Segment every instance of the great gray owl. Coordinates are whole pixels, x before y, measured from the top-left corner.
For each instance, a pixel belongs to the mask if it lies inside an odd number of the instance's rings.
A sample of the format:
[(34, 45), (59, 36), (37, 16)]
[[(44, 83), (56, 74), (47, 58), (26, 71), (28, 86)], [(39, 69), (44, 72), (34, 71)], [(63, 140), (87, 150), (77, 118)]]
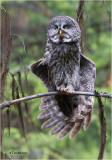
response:
[[(89, 59), (84, 56), (81, 52), (80, 42), (81, 40), (81, 32), (78, 24), (73, 18), (66, 16), (55, 16), (51, 21), (48, 27), (47, 38), (46, 50), (44, 54), (45, 58), (38, 61), (30, 66), (31, 71), (41, 79), (45, 85), (49, 92), (52, 91), (70, 92), (75, 91), (86, 91), (90, 92), (94, 91), (94, 86), (96, 71), (96, 67), (94, 63)], [(58, 139), (64, 137), (67, 133), (71, 131), (70, 138), (74, 137), (79, 131), (83, 123), (84, 125), (84, 130), (86, 130), (90, 124), (93, 106), (94, 104), (94, 98), (90, 96), (74, 95), (57, 95), (55, 96), (41, 97), (42, 104), (41, 102), (40, 109), (44, 111), (37, 117), (40, 119), (49, 119), (45, 122), (44, 122), (41, 128), (43, 129), (48, 128), (54, 125), (56, 125), (51, 129), (50, 134), (52, 135), (59, 132)]]

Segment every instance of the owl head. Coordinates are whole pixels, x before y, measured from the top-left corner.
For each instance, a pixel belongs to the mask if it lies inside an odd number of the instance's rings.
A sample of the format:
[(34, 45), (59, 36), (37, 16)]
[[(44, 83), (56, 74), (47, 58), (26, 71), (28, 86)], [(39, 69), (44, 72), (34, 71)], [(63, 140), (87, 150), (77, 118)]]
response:
[(81, 32), (80, 28), (78, 24), (73, 18), (66, 16), (57, 16), (53, 18), (52, 19), (49, 24), (48, 29), (48, 38), (49, 38), (51, 42), (56, 43), (74, 43), (72, 42), (76, 43), (80, 41), (81, 36)]

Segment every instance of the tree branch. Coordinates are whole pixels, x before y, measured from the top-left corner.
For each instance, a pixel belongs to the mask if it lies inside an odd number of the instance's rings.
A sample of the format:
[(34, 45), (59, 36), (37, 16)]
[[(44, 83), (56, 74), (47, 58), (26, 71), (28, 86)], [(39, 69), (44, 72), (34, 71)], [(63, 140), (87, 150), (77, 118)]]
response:
[(22, 102), (33, 99), (42, 97), (46, 96), (57, 95), (65, 94), (63, 95), (83, 95), (92, 96), (99, 97), (112, 98), (112, 94), (104, 93), (100, 93), (100, 91), (97, 95), (95, 92), (87, 92), (75, 91), (71, 93), (63, 92), (53, 91), (55, 92), (50, 92), (42, 93), (38, 94), (25, 97), (24, 97), (17, 99), (5, 102), (1, 104), (0, 105), (0, 110), (1, 110), (11, 105)]

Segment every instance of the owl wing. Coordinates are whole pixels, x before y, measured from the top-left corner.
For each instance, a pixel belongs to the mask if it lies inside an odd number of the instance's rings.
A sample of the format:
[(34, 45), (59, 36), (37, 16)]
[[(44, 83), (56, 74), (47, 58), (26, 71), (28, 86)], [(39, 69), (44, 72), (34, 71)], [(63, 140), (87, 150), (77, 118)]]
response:
[(84, 91), (89, 91), (87, 92), (91, 91), (90, 92), (94, 91), (94, 86), (96, 75), (96, 67), (95, 63), (83, 55), (81, 53), (80, 68), (80, 80), (81, 84), (83, 87)]
[[(80, 81), (81, 85), (80, 83), (81, 88), (80, 89), (81, 91), (94, 92), (94, 86), (96, 75), (96, 66), (93, 61), (92, 61), (83, 55), (81, 55), (80, 71)], [(82, 111), (84, 113), (81, 115), (85, 116), (84, 121), (84, 129), (85, 131), (88, 127), (90, 123), (91, 119), (92, 111), (94, 103), (94, 97), (90, 96), (81, 96), (83, 100), (83, 101), (82, 105), (80, 102), (80, 108), (84, 108)], [(83, 106), (84, 106), (85, 103), (85, 109)]]
[(34, 63), (29, 66), (30, 71), (40, 78), (48, 90), (52, 90), (51, 89), (48, 77), (48, 69), (47, 65), (45, 61), (45, 59), (42, 59)]

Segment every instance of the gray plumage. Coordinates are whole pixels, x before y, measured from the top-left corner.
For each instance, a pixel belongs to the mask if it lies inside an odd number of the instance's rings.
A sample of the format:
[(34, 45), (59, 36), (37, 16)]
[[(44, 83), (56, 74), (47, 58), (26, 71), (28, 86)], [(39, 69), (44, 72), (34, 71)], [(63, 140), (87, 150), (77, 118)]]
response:
[[(75, 20), (70, 17), (66, 16), (57, 16), (52, 19), (48, 27), (47, 40), (45, 55), (44, 53), (45, 58), (38, 61), (30, 66), (31, 71), (41, 79), (45, 85), (48, 91), (60, 91), (64, 92), (81, 91), (86, 91), (90, 92), (94, 91), (94, 86), (96, 71), (96, 67), (94, 63), (89, 59), (84, 56), (81, 52), (80, 44), (81, 38), (81, 32), (78, 24)], [(64, 137), (67, 133), (71, 131), (70, 138), (74, 137), (79, 131), (83, 123), (84, 125), (84, 130), (86, 130), (90, 124), (93, 106), (94, 104), (94, 98), (90, 96), (85, 96), (77, 95), (79, 96), (67, 95), (58, 95), (54, 96), (46, 97), (41, 98), (42, 102), (39, 108), (44, 111), (38, 116), (39, 119), (43, 119), (48, 118), (48, 120), (42, 125), (42, 129), (52, 127), (50, 126), (56, 125), (51, 129), (50, 134), (52, 135), (59, 132), (58, 139)]]

